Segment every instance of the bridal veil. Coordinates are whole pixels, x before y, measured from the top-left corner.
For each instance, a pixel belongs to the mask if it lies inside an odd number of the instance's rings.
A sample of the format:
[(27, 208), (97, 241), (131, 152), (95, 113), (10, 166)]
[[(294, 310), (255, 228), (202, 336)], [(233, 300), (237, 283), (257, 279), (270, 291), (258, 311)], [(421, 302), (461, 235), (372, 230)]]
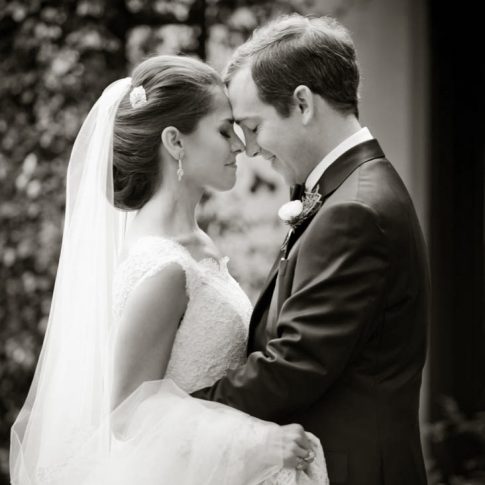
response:
[(90, 437), (90, 446), (96, 447), (100, 456), (109, 450), (109, 432), (100, 432), (110, 411), (110, 388), (109, 335), (112, 325), (112, 294), (113, 272), (117, 264), (123, 237), (126, 214), (113, 206), (112, 144), (114, 120), (119, 103), (131, 88), (131, 77), (116, 81), (107, 87), (86, 118), (75, 142), (68, 167), (65, 220), (60, 258), (45, 338), (31, 387), (24, 405), (12, 429), (10, 462), (11, 478), (14, 484), (42, 483), (42, 479), (64, 474), (59, 463), (68, 463), (93, 429), (97, 430), (96, 439)]

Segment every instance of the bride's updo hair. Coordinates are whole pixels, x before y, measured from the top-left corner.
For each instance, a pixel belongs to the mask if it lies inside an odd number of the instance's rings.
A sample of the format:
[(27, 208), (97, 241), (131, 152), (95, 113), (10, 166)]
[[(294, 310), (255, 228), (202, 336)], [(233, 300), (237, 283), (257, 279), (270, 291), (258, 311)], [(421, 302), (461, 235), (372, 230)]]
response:
[(202, 62), (188, 57), (162, 55), (150, 58), (138, 65), (132, 74), (132, 88), (142, 86), (146, 96), (146, 103), (140, 102), (133, 107), (130, 98), (131, 89), (122, 100), (117, 111), (114, 126), (113, 151), (113, 168), (114, 202), (115, 206), (126, 210), (135, 210), (141, 208), (153, 195), (161, 181), (159, 153), (161, 142), (161, 133), (168, 126), (175, 126), (182, 134), (190, 134), (195, 130), (199, 121), (213, 110), (213, 96), (210, 88), (223, 85), (222, 80), (215, 70)]

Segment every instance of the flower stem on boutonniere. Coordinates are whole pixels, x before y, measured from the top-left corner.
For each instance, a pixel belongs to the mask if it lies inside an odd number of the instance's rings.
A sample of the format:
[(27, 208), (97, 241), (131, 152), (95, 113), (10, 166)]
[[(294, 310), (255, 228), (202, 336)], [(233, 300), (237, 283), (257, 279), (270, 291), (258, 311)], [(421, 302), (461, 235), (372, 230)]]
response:
[(288, 255), (288, 244), (290, 239), (294, 232), (294, 230), (295, 229), (291, 228), (290, 229), (286, 235), (286, 236), (280, 249), (280, 253), (283, 253), (282, 259), (286, 259)]

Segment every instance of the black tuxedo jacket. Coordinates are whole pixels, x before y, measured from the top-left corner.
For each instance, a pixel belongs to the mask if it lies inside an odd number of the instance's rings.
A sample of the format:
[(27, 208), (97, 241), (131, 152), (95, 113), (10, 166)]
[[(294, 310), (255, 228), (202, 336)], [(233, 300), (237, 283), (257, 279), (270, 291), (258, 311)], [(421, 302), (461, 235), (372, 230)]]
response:
[(368, 485), (420, 485), (426, 483), (419, 433), (418, 412), (422, 368), (425, 362), (428, 313), (429, 279), (425, 245), (413, 204), (403, 183), (375, 140), (362, 143), (346, 152), (328, 168), (318, 183), (323, 203), (316, 215), (299, 227), (290, 239), (286, 254), (281, 253), (256, 304), (250, 323), (247, 363), (210, 387), (193, 393), (195, 397), (221, 402), (260, 418), (283, 424), (294, 422), (301, 424), (320, 439), (324, 450), (331, 484)]

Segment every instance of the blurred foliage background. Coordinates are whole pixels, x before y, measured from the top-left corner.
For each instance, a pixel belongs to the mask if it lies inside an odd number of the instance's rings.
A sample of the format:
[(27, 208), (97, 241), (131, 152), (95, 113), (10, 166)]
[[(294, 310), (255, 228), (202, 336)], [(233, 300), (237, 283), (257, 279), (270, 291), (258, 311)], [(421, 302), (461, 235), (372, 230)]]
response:
[[(111, 81), (128, 76), (134, 65), (153, 54), (181, 54), (199, 57), (221, 71), (234, 49), (246, 39), (254, 28), (276, 15), (293, 12), (316, 15), (332, 15), (345, 22), (346, 15), (358, 5), (372, 0), (32, 0), (0, 0), (0, 315), (0, 484), (8, 483), (8, 453), (10, 428), (27, 394), (45, 331), (61, 242), (65, 193), (65, 175), (71, 147), (83, 120), (93, 103)], [(277, 209), (288, 198), (288, 190), (263, 159), (242, 159), (239, 165), (237, 187), (229, 193), (208, 194), (200, 211), (199, 220), (230, 260), (231, 271), (254, 301), (286, 231), (276, 217)], [(469, 468), (485, 470), (485, 464), (477, 458), (485, 448), (485, 419), (473, 417), (474, 422), (461, 415), (451, 401), (446, 401), (445, 419), (427, 429), (434, 455), (430, 475), (432, 483), (472, 483), (458, 480)], [(463, 458), (452, 451), (465, 449)]]

